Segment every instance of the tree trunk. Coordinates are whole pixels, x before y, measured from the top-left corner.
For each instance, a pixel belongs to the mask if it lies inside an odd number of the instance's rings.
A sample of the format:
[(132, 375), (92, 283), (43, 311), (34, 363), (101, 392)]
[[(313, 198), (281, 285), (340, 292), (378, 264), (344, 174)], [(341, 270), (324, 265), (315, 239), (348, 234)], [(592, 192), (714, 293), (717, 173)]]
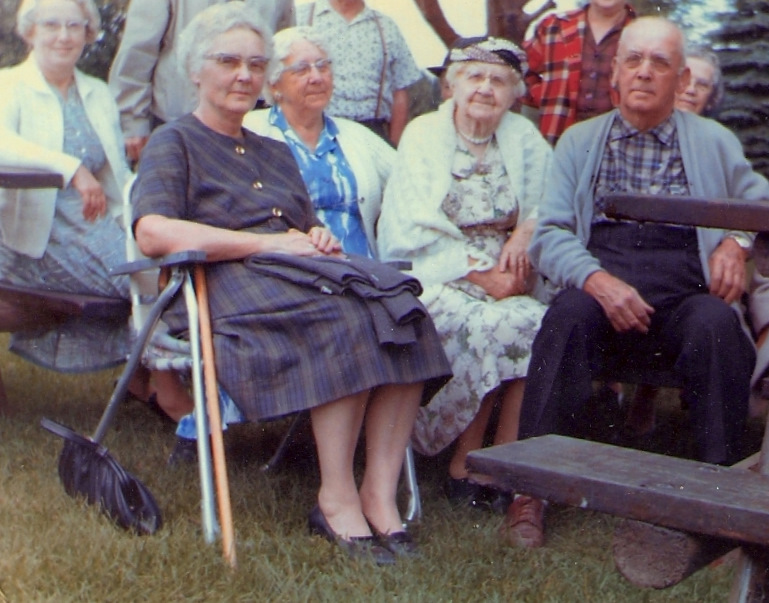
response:
[(423, 16), (447, 47), (450, 47), (460, 36), (451, 26), (445, 16), (442, 9), (439, 4), (438, 0), (414, 0), (416, 4)]
[[(487, 23), (488, 35), (505, 38), (521, 44), (530, 23), (539, 17), (542, 13), (555, 7), (553, 0), (549, 0), (540, 10), (531, 15), (527, 15), (523, 9), (529, 0), (486, 0), (487, 8)], [(426, 20), (448, 48), (456, 39), (460, 37), (447, 20), (440, 5), (438, 0), (413, 0)]]
[(555, 7), (554, 0), (550, 0), (534, 14), (528, 16), (524, 11), (524, 7), (529, 0), (487, 0), (487, 26), (489, 35), (508, 39), (518, 44), (523, 42), (528, 26), (544, 12)]

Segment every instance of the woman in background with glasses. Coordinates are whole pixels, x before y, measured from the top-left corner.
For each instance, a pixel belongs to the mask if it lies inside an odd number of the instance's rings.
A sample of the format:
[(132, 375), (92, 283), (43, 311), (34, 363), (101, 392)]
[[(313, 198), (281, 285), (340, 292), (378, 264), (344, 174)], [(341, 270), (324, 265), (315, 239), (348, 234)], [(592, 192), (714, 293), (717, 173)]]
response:
[[(109, 268), (125, 261), (125, 238), (122, 222), (122, 192), (129, 174), (125, 159), (117, 109), (105, 83), (75, 69), (86, 45), (97, 38), (102, 23), (93, 0), (23, 0), (17, 12), (17, 31), (30, 47), (30, 56), (20, 64), (0, 71), (0, 165), (51, 171), (63, 175), (64, 189), (0, 189), (0, 278), (4, 283), (68, 293), (128, 298), (128, 277), (110, 277)], [(12, 334), (11, 350), (43, 366), (64, 371), (97, 370), (123, 363), (128, 351), (128, 323), (75, 317), (63, 323), (46, 322), (45, 317), (35, 316), (26, 330)], [(184, 406), (188, 398), (174, 377), (166, 373), (157, 384), (162, 402), (173, 415), (178, 401)], [(142, 373), (131, 386), (132, 393), (145, 400), (150, 396), (147, 375)]]
[(324, 111), (333, 93), (332, 63), (318, 34), (308, 27), (295, 27), (278, 32), (274, 38), (275, 55), (270, 68), (268, 92), (274, 103), (272, 109), (252, 112), (244, 118), (244, 126), (260, 134), (287, 143), (298, 164), (306, 187), (318, 217), (340, 241), (345, 252), (376, 258), (375, 226), (379, 215), (383, 190), (390, 173), (395, 151), (379, 137), (363, 126), (347, 119), (329, 117)]

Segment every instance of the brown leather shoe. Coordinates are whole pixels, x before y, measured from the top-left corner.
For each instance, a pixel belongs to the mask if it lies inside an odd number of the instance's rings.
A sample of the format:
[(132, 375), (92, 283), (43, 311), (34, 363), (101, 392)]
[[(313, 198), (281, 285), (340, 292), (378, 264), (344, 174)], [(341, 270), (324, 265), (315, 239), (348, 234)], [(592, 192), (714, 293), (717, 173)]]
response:
[(527, 548), (537, 548), (544, 545), (544, 515), (545, 503), (540, 499), (522, 495), (515, 498), (508, 508), (501, 532), (511, 545)]

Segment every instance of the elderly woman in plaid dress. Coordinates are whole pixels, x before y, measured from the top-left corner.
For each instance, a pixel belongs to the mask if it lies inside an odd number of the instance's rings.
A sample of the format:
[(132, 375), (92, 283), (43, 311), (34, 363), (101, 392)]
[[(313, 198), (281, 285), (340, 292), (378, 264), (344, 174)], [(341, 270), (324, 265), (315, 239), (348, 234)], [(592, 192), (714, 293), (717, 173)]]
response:
[[(136, 239), (143, 252), (151, 257), (193, 247), (207, 252), (210, 263), (207, 268), (219, 382), (249, 420), (264, 420), (310, 409), (322, 479), (317, 504), (308, 517), (311, 531), (330, 539), (354, 556), (371, 556), (380, 564), (392, 563), (397, 555), (413, 555), (416, 547), (403, 527), (396, 503), (396, 489), (400, 468), (426, 381), (439, 387), (451, 373), (429, 317), (412, 323), (414, 335), (410, 343), (382, 344), (363, 300), (351, 295), (332, 295), (252, 268), (268, 254), (279, 264), (282, 258), (313, 261), (340, 255), (340, 244), (315, 217), (295, 161), (286, 145), (256, 135), (242, 127), (242, 119), (259, 97), (272, 47), (270, 31), (241, 8), (241, 3), (227, 3), (206, 9), (190, 24), (181, 41), (183, 62), (200, 95), (195, 111), (155, 131), (143, 153), (134, 194)], [(367, 446), (366, 469), (359, 489), (353, 476), (353, 455), (364, 420)], [(164, 317), (173, 332), (185, 331), (180, 307), (172, 307)]]

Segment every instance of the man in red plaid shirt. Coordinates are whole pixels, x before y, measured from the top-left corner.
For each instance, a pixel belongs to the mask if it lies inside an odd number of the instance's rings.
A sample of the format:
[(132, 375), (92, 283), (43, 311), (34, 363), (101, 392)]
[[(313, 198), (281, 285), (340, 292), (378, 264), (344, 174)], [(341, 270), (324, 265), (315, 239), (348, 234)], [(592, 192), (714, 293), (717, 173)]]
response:
[(621, 0), (590, 0), (582, 9), (549, 15), (537, 26), (533, 38), (523, 43), (529, 59), (529, 71), (525, 79), (529, 90), (525, 103), (539, 109), (541, 133), (553, 146), (567, 127), (574, 123), (603, 113), (613, 108), (610, 84), (611, 63), (616, 51), (620, 32), (635, 16), (632, 6)]

